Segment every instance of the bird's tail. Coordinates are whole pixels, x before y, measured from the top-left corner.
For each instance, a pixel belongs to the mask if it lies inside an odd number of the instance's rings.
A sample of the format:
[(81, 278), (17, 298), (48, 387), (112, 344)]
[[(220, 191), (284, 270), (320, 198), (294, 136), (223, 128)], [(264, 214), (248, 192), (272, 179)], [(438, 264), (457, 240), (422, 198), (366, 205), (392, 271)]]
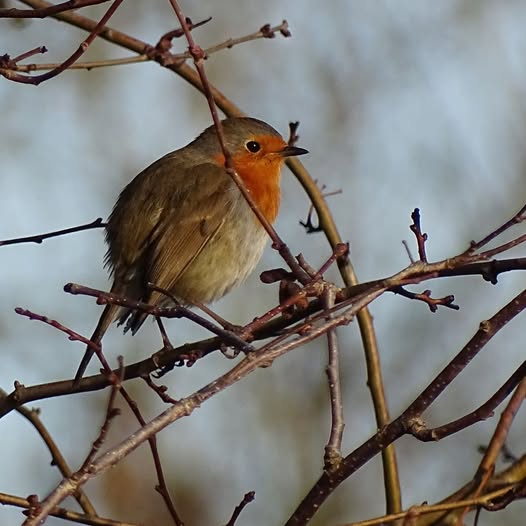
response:
[[(110, 325), (116, 317), (119, 310), (119, 306), (111, 304), (107, 304), (91, 337), (91, 341), (96, 345), (100, 345), (103, 336)], [(92, 346), (87, 346), (86, 350), (75, 376), (73, 387), (77, 387), (94, 353)]]

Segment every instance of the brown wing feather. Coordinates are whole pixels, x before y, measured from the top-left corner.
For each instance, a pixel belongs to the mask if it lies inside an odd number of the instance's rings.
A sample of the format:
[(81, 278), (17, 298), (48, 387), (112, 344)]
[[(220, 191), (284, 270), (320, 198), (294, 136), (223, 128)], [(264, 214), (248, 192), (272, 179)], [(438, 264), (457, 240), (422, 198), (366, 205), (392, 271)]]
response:
[[(158, 221), (149, 238), (143, 256), (143, 300), (151, 304), (159, 304), (166, 297), (161, 293), (147, 288), (148, 281), (168, 291), (175, 289), (182, 274), (220, 230), (224, 223), (226, 214), (232, 203), (232, 183), (223, 168), (211, 163), (207, 163), (194, 168), (185, 176), (193, 178), (193, 183), (200, 188), (199, 196), (192, 195), (192, 199), (173, 199), (169, 206), (163, 209)], [(145, 313), (135, 312), (129, 320), (126, 328), (136, 332), (146, 317)], [(120, 317), (121, 323), (128, 317), (129, 312)]]

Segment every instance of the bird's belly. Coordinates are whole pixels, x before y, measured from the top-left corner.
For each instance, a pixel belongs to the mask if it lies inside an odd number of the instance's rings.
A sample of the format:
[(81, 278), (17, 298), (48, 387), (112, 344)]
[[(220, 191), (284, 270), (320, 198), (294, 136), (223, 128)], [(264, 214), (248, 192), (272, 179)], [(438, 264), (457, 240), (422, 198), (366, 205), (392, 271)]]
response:
[(184, 303), (210, 303), (220, 298), (248, 277), (255, 267), (260, 259), (264, 248), (269, 238), (267, 234), (247, 205), (243, 202), (242, 211), (238, 209), (232, 220), (227, 219), (225, 223), (214, 238), (210, 240), (200, 253), (183, 273), (172, 290), (172, 294)]

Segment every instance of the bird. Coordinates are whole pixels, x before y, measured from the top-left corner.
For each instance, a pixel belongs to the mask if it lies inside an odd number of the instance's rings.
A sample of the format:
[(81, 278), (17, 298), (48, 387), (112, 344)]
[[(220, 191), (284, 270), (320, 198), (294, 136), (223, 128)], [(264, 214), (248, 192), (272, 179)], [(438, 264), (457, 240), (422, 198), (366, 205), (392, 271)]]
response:
[[(137, 175), (121, 192), (106, 224), (105, 238), (108, 248), (104, 262), (113, 278), (112, 293), (160, 307), (173, 304), (173, 300), (159, 290), (165, 290), (182, 305), (207, 304), (216, 301), (242, 282), (255, 268), (269, 239), (268, 234), (225, 168), (225, 157), (217, 135), (216, 128), (213, 124), (187, 145), (160, 158)], [(276, 220), (280, 204), (280, 175), (282, 164), (287, 157), (307, 154), (307, 150), (288, 144), (276, 129), (263, 121), (248, 116), (221, 120), (226, 149), (230, 152), (234, 168), (261, 212), (271, 224)], [(99, 345), (112, 322), (116, 320), (135, 335), (149, 314), (107, 303), (91, 338), (92, 343)], [(78, 385), (94, 353), (93, 347), (88, 345), (72, 384)]]

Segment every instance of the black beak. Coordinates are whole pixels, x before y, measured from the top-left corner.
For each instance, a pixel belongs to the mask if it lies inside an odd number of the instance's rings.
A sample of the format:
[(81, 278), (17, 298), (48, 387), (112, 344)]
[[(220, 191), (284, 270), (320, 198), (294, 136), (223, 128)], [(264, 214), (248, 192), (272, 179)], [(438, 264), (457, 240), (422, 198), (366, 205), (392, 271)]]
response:
[(279, 152), (282, 157), (284, 157), (297, 156), (309, 153), (309, 151), (305, 149), (299, 147), (293, 146), (287, 146)]

